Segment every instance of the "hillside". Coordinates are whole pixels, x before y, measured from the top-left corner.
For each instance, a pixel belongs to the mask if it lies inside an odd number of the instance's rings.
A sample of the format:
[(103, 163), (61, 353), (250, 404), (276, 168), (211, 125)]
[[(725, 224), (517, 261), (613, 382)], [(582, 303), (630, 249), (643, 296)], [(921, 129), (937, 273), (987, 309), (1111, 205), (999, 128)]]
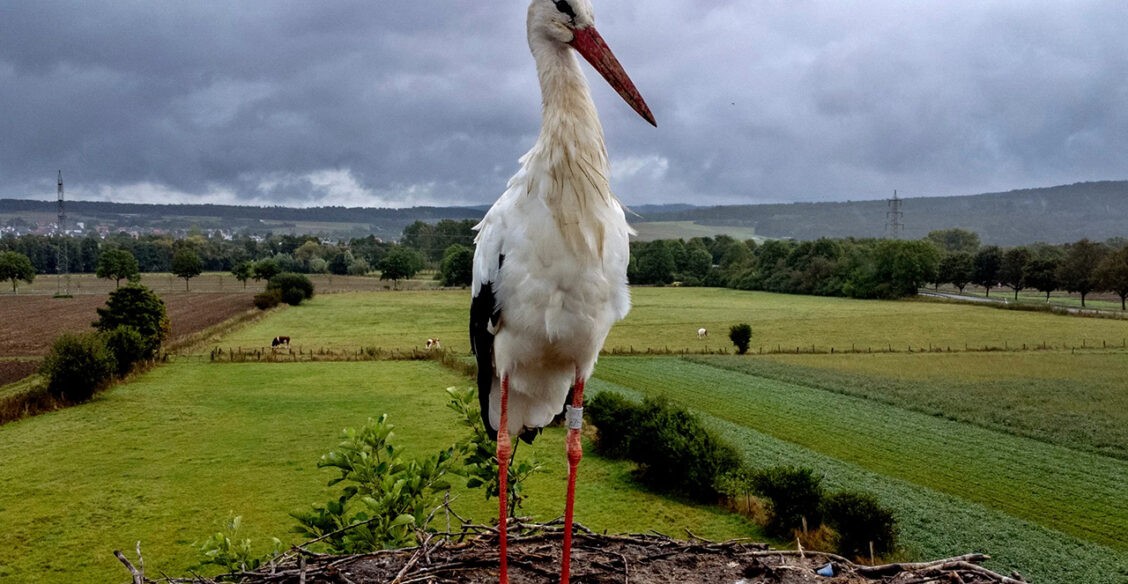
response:
[[(1128, 236), (1128, 181), (1106, 181), (964, 196), (903, 198), (904, 238), (918, 239), (933, 230), (957, 227), (977, 232), (985, 244), (1016, 245), (1036, 242), (1065, 243), (1086, 237), (1096, 240)], [(184, 232), (191, 228), (242, 231), (255, 234), (276, 233), (310, 233), (332, 238), (360, 237), (373, 234), (385, 239), (398, 239), (404, 227), (417, 220), (433, 223), (443, 219), (479, 219), (487, 207), (417, 207), (398, 209), (326, 207), (303, 208), (173, 204), (167, 205), (73, 201), (67, 203), (68, 225), (72, 228), (81, 221), (85, 231), (145, 231)], [(631, 207), (630, 220), (639, 230), (641, 239), (708, 235), (730, 231), (741, 240), (750, 236), (806, 240), (821, 237), (883, 237), (888, 207), (886, 200), (698, 207), (686, 205), (640, 205)], [(0, 199), (0, 227), (20, 226), (24, 230), (50, 234), (56, 211), (54, 201)]]
[[(923, 237), (932, 230), (957, 227), (977, 232), (985, 244), (1016, 245), (1036, 242), (1059, 243), (1072, 242), (1086, 237), (1096, 240), (1128, 236), (1128, 181), (1105, 181), (966, 196), (906, 198), (902, 202), (904, 238), (914, 239)], [(806, 240), (822, 237), (881, 237), (885, 234), (887, 200), (728, 206), (720, 206), (646, 215), (646, 221), (691, 221), (699, 224), (753, 228), (760, 237)]]

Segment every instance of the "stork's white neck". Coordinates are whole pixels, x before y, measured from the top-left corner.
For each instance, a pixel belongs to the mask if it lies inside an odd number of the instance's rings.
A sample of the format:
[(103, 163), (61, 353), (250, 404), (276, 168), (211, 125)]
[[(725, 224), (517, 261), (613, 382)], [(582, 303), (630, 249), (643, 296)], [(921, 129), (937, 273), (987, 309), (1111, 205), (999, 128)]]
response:
[[(576, 126), (575, 130), (590, 132), (577, 146), (593, 146), (601, 149), (603, 145), (602, 130), (586, 79), (582, 72), (574, 51), (570, 47), (556, 43), (544, 43), (543, 50), (534, 49), (543, 102), (542, 123), (542, 137), (548, 133), (566, 132)], [(559, 136), (574, 139), (578, 136)]]
[(609, 167), (602, 128), (588, 86), (573, 49), (568, 45), (546, 38), (530, 39), (530, 45), (535, 60), (542, 93), (542, 128), (536, 144), (527, 155), (526, 164), (543, 170), (532, 175), (547, 178), (551, 183), (530, 190), (540, 193), (556, 211), (559, 221), (574, 222), (578, 217), (565, 219), (559, 215), (562, 209), (569, 215), (588, 210), (592, 204), (608, 204), (614, 199), (608, 181)]

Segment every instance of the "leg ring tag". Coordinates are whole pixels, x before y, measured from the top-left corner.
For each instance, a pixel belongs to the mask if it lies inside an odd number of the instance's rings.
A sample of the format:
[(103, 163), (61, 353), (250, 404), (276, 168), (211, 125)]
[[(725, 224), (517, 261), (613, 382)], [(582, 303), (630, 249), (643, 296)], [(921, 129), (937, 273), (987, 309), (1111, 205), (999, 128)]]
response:
[(574, 429), (578, 430), (582, 428), (583, 416), (583, 407), (566, 406), (566, 424), (568, 429)]

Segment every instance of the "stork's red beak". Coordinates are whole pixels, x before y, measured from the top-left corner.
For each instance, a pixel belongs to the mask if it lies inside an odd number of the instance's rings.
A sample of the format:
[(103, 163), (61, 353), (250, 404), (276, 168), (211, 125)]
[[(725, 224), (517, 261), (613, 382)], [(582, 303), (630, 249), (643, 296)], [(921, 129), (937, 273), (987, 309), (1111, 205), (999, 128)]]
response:
[(604, 40), (594, 27), (574, 30), (574, 37), (570, 45), (586, 59), (636, 112), (651, 124), (657, 126), (653, 115), (635, 86), (622, 67)]

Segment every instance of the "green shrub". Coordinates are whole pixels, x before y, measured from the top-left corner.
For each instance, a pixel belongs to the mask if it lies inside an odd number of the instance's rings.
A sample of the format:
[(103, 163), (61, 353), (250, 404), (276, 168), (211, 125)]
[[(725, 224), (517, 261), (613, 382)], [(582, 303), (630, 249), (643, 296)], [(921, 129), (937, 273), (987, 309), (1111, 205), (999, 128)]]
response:
[(627, 458), (630, 452), (630, 440), (636, 430), (640, 406), (616, 393), (608, 391), (603, 391), (598, 393), (585, 404), (585, 413), (597, 429), (594, 445), (595, 451), (605, 457), (618, 459)]
[(116, 364), (116, 373), (119, 377), (123, 377), (133, 370), (135, 364), (146, 359), (148, 352), (148, 345), (141, 333), (131, 326), (121, 325), (106, 333), (104, 337), (105, 344), (114, 357)]
[(115, 370), (116, 363), (113, 355), (107, 347), (101, 335), (93, 333), (81, 334), (64, 333), (56, 339), (50, 352), (44, 360), (40, 370), (41, 374), (48, 379), (48, 392), (53, 396), (64, 401), (77, 402), (87, 401), (108, 384)]
[[(458, 473), (467, 478), (466, 487), (471, 488), (483, 488), (486, 501), (500, 496), (499, 464), (496, 455), (496, 442), (489, 437), (481, 416), (475, 389), (450, 387), (446, 390), (451, 399), (447, 406), (459, 415), (461, 424), (470, 429), (469, 435), (455, 445), (461, 460), (461, 467)], [(514, 455), (508, 470), (507, 483), (507, 508), (510, 517), (516, 517), (525, 497), (525, 484), (528, 477), (542, 469), (542, 464), (534, 459), (517, 459), (515, 455), (519, 440), (513, 440)]]
[(321, 538), (333, 553), (349, 554), (363, 553), (381, 549), (403, 547), (416, 543), (416, 529), (425, 529), (430, 514), (440, 503), (442, 493), (449, 492), (450, 486), (445, 477), (452, 467), (456, 453), (455, 448), (449, 448), (425, 459), (405, 459), (398, 448), (391, 442), (393, 426), (387, 422), (386, 413), (377, 420), (371, 420), (359, 430), (350, 428), (342, 431), (342, 440), (335, 449), (321, 457), (317, 467), (338, 469), (340, 475), (328, 482), (329, 486), (340, 485), (339, 496), (322, 505), (314, 505), (312, 510), (290, 514), (300, 522), (295, 531), (309, 537)]
[(703, 502), (715, 502), (719, 496), (718, 479), (726, 473), (741, 466), (742, 462), (735, 448), (719, 439), (710, 431), (703, 427), (697, 417), (684, 408), (671, 404), (667, 399), (647, 397), (641, 406), (636, 423), (636, 433), (629, 440), (630, 458), (639, 464), (637, 475), (641, 482), (657, 490), (679, 493)]
[(750, 324), (745, 323), (734, 325), (730, 328), (729, 338), (737, 348), (739, 354), (746, 354), (749, 347), (752, 333)]
[(878, 556), (887, 554), (895, 550), (897, 531), (896, 522), (891, 510), (881, 506), (874, 495), (861, 492), (840, 492), (828, 496), (823, 504), (823, 511), (827, 523), (838, 533), (837, 544), (838, 553), (849, 558), (869, 557), (869, 543), (873, 542), (873, 553)]
[(278, 306), (281, 302), (281, 293), (277, 290), (269, 290), (264, 292), (256, 294), (253, 299), (253, 302), (256, 307), (261, 310), (266, 310)]
[(96, 309), (99, 319), (92, 324), (97, 330), (108, 333), (123, 325), (136, 329), (144, 341), (144, 348), (141, 359), (152, 359), (157, 355), (163, 342), (169, 334), (169, 321), (164, 303), (156, 293), (141, 284), (129, 284), (110, 293), (105, 307)]
[(646, 398), (640, 406), (613, 392), (600, 392), (588, 402), (585, 412), (597, 430), (595, 446), (597, 452), (608, 457), (628, 458), (638, 464), (636, 475), (639, 481), (654, 490), (681, 494), (699, 501), (714, 502), (722, 495), (720, 488), (722, 476), (742, 469), (742, 462), (735, 448), (702, 426), (698, 418), (687, 410), (672, 404), (664, 397)]
[(306, 275), (293, 273), (281, 273), (269, 279), (266, 291), (277, 290), (281, 301), (294, 306), (299, 305), (302, 301), (314, 297), (314, 286)]
[(824, 493), (820, 477), (815, 476), (811, 469), (794, 467), (774, 467), (758, 471), (752, 476), (752, 486), (757, 493), (767, 499), (771, 516), (767, 526), (768, 533), (776, 537), (790, 538), (794, 530), (803, 528), (804, 517), (808, 529), (816, 529), (822, 522), (822, 505)]

